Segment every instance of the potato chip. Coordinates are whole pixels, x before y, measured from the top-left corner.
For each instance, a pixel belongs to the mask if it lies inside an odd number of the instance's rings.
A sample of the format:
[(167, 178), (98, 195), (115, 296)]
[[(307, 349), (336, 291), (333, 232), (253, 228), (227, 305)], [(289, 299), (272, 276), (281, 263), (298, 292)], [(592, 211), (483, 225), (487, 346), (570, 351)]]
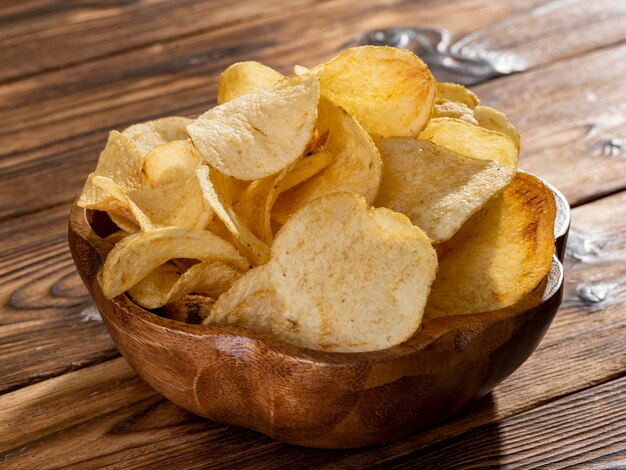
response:
[(183, 180), (187, 180), (194, 176), (195, 169), (203, 162), (203, 159), (193, 146), (189, 140), (177, 140), (156, 146), (145, 156), (142, 167), (143, 185), (157, 186)]
[(254, 269), (245, 275), (218, 299), (205, 324), (232, 324), (251, 327), (268, 332), (297, 345), (332, 351), (361, 351), (385, 348), (408, 339), (419, 326), (431, 283), (434, 278), (437, 265), (436, 254), (425, 234), (404, 216), (384, 208), (370, 209), (364, 199), (350, 193), (333, 193), (312, 201), (292, 216), (276, 235), (269, 263)]
[(185, 140), (189, 138), (186, 129), (187, 125), (191, 124), (191, 119), (184, 117), (167, 117), (132, 125), (124, 130), (123, 134), (133, 142), (139, 151), (141, 155), (146, 155), (156, 146), (173, 141), (180, 140)]
[[(153, 228), (170, 226), (190, 228), (202, 228), (206, 226), (213, 214), (211, 207), (205, 202), (200, 184), (198, 180), (198, 176), (194, 174), (186, 180), (175, 181), (157, 186), (152, 188), (148, 187), (138, 191), (129, 192), (128, 196), (142, 211), (149, 221)], [(149, 228), (141, 228), (145, 231)]]
[[(109, 178), (98, 176), (93, 177), (93, 184), (113, 197), (130, 210), (133, 218), (115, 219), (121, 223), (127, 220), (136, 222), (144, 232), (150, 231), (160, 227), (170, 226), (192, 228), (203, 228), (210, 220), (212, 213), (210, 206), (205, 202), (198, 178), (195, 174), (185, 181), (176, 181), (152, 188), (148, 187), (139, 190), (124, 192), (121, 187)], [(109, 213), (118, 213), (122, 211), (116, 210)]]
[(221, 74), (218, 89), (217, 103), (222, 104), (244, 95), (257, 92), (281, 84), (285, 84), (289, 81), (285, 76), (271, 68), (255, 61), (237, 62), (229, 67)]
[(295, 166), (285, 174), (284, 178), (279, 183), (277, 193), (279, 194), (292, 188), (306, 181), (323, 170), (332, 162), (334, 158), (332, 154), (322, 148), (310, 152), (310, 155), (305, 155), (303, 159), (296, 162)]
[(299, 77), (303, 77), (309, 73), (310, 73), (310, 69), (304, 66), (300, 65), (295, 65), (293, 69), (293, 72), (295, 76)]
[(379, 144), (384, 170), (382, 184), (374, 205), (389, 208), (407, 215), (413, 224), (419, 226), (436, 243), (449, 239), (471, 215), (477, 211), (496, 193), (506, 186), (513, 178), (515, 170), (492, 160), (484, 160), (466, 157), (428, 141), (399, 137), (386, 139)]
[[(270, 247), (274, 237), (271, 222), (271, 215), (274, 204), (280, 194), (286, 190), (298, 184), (322, 169), (322, 165), (330, 161), (329, 154), (323, 151), (313, 153), (320, 157), (309, 156), (301, 160), (296, 160), (276, 176), (271, 176), (254, 182), (243, 192), (239, 201), (235, 206), (235, 210), (250, 230)], [(307, 164), (300, 165), (308, 160)]]
[(393, 136), (416, 136), (425, 126), (430, 116), (434, 104), (436, 83), (427, 66), (413, 53), (402, 49), (387, 47), (363, 46), (345, 50), (329, 62), (312, 69), (320, 78), (322, 95), (341, 106), (357, 119), (369, 134), (378, 138)]
[(175, 227), (158, 228), (146, 233), (138, 233), (127, 236), (117, 244), (108, 255), (103, 267), (101, 281), (103, 292), (107, 298), (112, 298), (126, 291), (133, 286), (159, 266), (174, 258), (190, 258), (208, 262), (213, 261), (229, 262), (238, 268), (244, 270), (249, 269), (249, 263), (237, 250), (234, 246), (208, 231)]
[(179, 267), (169, 261), (156, 268), (127, 291), (130, 298), (139, 306), (150, 309), (159, 307), (165, 304), (160, 304), (161, 298), (167, 298), (169, 292), (175, 284), (181, 278), (182, 271)]
[(469, 122), (478, 126), (478, 122), (474, 116), (472, 109), (461, 103), (449, 101), (444, 102), (435, 104), (433, 111), (432, 118), (438, 118), (445, 117), (454, 118)]
[(210, 169), (206, 166), (201, 166), (196, 171), (200, 184), (204, 199), (231, 233), (237, 245), (252, 262), (256, 265), (265, 263), (269, 258), (269, 248), (264, 242), (257, 238), (243, 222), (233, 209), (232, 197), (229, 193), (229, 187), (226, 177), (217, 171)]
[(191, 324), (200, 324), (208, 316), (215, 301), (213, 298), (200, 295), (185, 295), (182, 299), (170, 302), (165, 306), (157, 310), (158, 314), (166, 318)]
[(203, 262), (194, 265), (181, 273), (178, 267), (170, 263), (163, 264), (128, 290), (129, 296), (139, 305), (145, 308), (150, 309), (161, 307), (169, 303), (180, 299), (190, 293), (204, 294), (216, 298), (229, 288), (235, 280), (241, 277), (241, 272), (230, 264), (221, 262)]
[(451, 102), (461, 103), (471, 109), (473, 109), (480, 104), (480, 101), (476, 95), (461, 85), (453, 83), (439, 82), (436, 87), (436, 103)]
[(238, 202), (235, 204), (234, 209), (240, 219), (250, 230), (255, 236), (269, 246), (271, 245), (273, 238), (273, 234), (271, 228), (271, 208), (276, 199), (270, 196), (275, 193), (275, 186), (278, 179), (282, 179), (287, 169), (284, 169), (278, 176), (274, 175), (252, 182), (242, 194)]
[(305, 182), (284, 193), (277, 199), (272, 216), (277, 222), (284, 223), (290, 214), (308, 202), (323, 195), (342, 191), (351, 192), (366, 198), (367, 202), (371, 204), (376, 196), (380, 184), (382, 169), (382, 165), (378, 151), (372, 139), (356, 120), (340, 107), (328, 100), (320, 99), (318, 129), (322, 135), (328, 130), (328, 136), (323, 149), (334, 157), (332, 162), (322, 171)]
[(126, 216), (116, 212), (108, 212), (109, 216), (113, 222), (115, 224), (121, 229), (125, 232), (129, 233), (133, 233), (139, 231), (140, 227), (134, 217), (131, 212), (128, 216)]
[(528, 174), (518, 173), (501, 194), (494, 197), (477, 213), (463, 225), (453, 238), (439, 246), (439, 270), (428, 301), (426, 318), (491, 311), (511, 305), (534, 290), (549, 271), (555, 249), (554, 224), (556, 210), (553, 194), (540, 180)]
[[(109, 214), (121, 214), (130, 221), (136, 222), (143, 231), (149, 231), (157, 228), (150, 220), (143, 211), (127, 194), (122, 187), (110, 178), (102, 176), (92, 176), (92, 182), (93, 186), (99, 189), (102, 193), (115, 200), (118, 205), (117, 207), (111, 205), (106, 209)], [(130, 212), (131, 216), (126, 215)]]
[(518, 150), (514, 142), (507, 136), (499, 132), (488, 130), (458, 119), (448, 118), (437, 118), (431, 120), (418, 138), (428, 140), (436, 144), (454, 151), (459, 154), (474, 158), (498, 161), (513, 168), (517, 168), (518, 156)]
[(276, 173), (301, 156), (314, 133), (317, 116), (317, 105), (319, 98), (319, 84), (316, 78), (312, 76), (300, 82), (280, 88), (264, 90), (254, 93), (245, 95), (209, 110), (189, 125), (187, 129), (197, 150), (210, 165), (226, 175), (242, 180), (251, 180), (263, 178)]
[(124, 211), (124, 205), (120, 208), (120, 201), (113, 197), (109, 193), (93, 184), (93, 178), (99, 176), (111, 179), (124, 191), (140, 189), (141, 185), (141, 171), (143, 160), (141, 155), (131, 140), (117, 131), (110, 131), (105, 148), (101, 153), (95, 171), (89, 175), (77, 204), (81, 208), (113, 212)]
[(474, 117), (479, 125), (484, 128), (499, 132), (508, 136), (515, 144), (519, 151), (520, 145), (520, 136), (518, 131), (510, 122), (505, 114), (490, 107), (481, 105), (474, 108), (473, 113)]

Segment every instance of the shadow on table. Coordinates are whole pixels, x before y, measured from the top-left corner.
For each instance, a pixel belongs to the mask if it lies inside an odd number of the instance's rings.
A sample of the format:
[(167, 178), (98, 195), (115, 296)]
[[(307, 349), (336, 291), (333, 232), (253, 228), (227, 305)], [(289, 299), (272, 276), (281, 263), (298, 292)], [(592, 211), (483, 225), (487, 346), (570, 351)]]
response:
[[(463, 413), (429, 429), (420, 432), (416, 437), (421, 435), (427, 438), (430, 433), (434, 434), (432, 441), (438, 443), (410, 453), (395, 460), (399, 464), (404, 464), (423, 469), (448, 468), (501, 468), (502, 463), (502, 430), (500, 425), (496, 420), (497, 410), (496, 401), (492, 392), (472, 405)], [(445, 440), (444, 434), (455, 436)]]
[(282, 443), (267, 441), (258, 434), (259, 444), (265, 441), (266, 449), (259, 448), (251, 455), (240, 454), (236, 463), (245, 467), (262, 461), (270, 468), (298, 468), (299, 470), (313, 468), (416, 468), (425, 469), (456, 468), (499, 468), (501, 446), (500, 429), (496, 421), (497, 408), (495, 397), (491, 393), (468, 407), (465, 411), (454, 417), (432, 426), (428, 427), (401, 440), (384, 445), (370, 448), (346, 450), (315, 449), (300, 447)]

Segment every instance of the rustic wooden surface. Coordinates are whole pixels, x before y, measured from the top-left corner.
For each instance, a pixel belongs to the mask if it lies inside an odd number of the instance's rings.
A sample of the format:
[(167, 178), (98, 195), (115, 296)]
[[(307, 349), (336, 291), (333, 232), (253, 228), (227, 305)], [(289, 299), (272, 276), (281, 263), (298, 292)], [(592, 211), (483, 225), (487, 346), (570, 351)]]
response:
[[(624, 468), (626, 462), (626, 146), (620, 147), (626, 137), (626, 52), (623, 2), (603, 0), (601, 9), (587, 15), (557, 15), (549, 24), (537, 23), (532, 34), (517, 26), (519, 17), (533, 8), (580, 7), (580, 2), (444, 0), (402, 1), (339, 0), (278, 2), (260, 1), (111, 1), (0, 0), (0, 221), (0, 464), (4, 468), (184, 467), (189, 468), (371, 467), (376, 466), (432, 468)], [(456, 417), (390, 445), (355, 451), (323, 451), (283, 445), (257, 433), (207, 422), (175, 406), (144, 384), (118, 355), (73, 267), (66, 243), (67, 216), (72, 201), (95, 162), (108, 130), (161, 115), (198, 113), (214, 102), (218, 74), (229, 62), (254, 58), (286, 72), (292, 64), (312, 65), (335, 54), (359, 32), (396, 25), (448, 27), (454, 40), (488, 25), (499, 34), (480, 47), (524, 55), (533, 52), (526, 71), (488, 81), (474, 88), (485, 103), (503, 109), (519, 127), (523, 138), (522, 167), (546, 178), (562, 190), (575, 207), (567, 257), (564, 303), (545, 339), (528, 361), (492, 393)], [(548, 47), (541, 37), (552, 37), (559, 47)], [(535, 34), (538, 28), (545, 28), (545, 36)]]

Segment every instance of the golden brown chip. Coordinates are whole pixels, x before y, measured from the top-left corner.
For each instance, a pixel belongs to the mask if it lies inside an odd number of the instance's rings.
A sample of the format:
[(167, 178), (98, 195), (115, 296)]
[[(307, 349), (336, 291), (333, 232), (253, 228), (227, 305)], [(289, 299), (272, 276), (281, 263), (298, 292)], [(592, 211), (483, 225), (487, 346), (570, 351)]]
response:
[(145, 156), (142, 167), (143, 183), (144, 188), (147, 185), (152, 187), (160, 185), (189, 179), (193, 177), (195, 170), (203, 161), (202, 157), (195, 149), (189, 140), (184, 141), (178, 140), (159, 145), (155, 147)]
[(294, 187), (304, 182), (319, 173), (329, 165), (334, 158), (332, 154), (322, 148), (312, 151), (310, 155), (306, 155), (302, 160), (297, 161), (294, 167), (286, 173), (284, 178), (280, 181), (278, 186), (277, 195)]
[(313, 75), (300, 82), (277, 88), (269, 89), (245, 95), (211, 109), (190, 124), (187, 129), (195, 146), (207, 163), (224, 174), (242, 180), (254, 180), (275, 174), (302, 155), (314, 132), (317, 118), (317, 105), (319, 98), (319, 83)]
[(235, 247), (212, 233), (204, 230), (172, 227), (158, 229), (145, 233), (136, 233), (128, 236), (116, 244), (112, 251), (108, 254), (101, 273), (101, 282), (103, 292), (107, 298), (113, 298), (128, 290), (153, 271), (159, 266), (174, 258), (191, 258), (206, 262), (219, 261), (231, 263), (239, 269), (246, 270), (249, 266), (248, 260), (241, 256)]
[(330, 163), (332, 156), (327, 152), (321, 149), (300, 160), (296, 160), (276, 176), (271, 176), (251, 183), (242, 194), (240, 199), (235, 206), (235, 210), (250, 230), (259, 238), (269, 246), (273, 240), (273, 230), (271, 224), (271, 215), (274, 204), (281, 193), (303, 182), (318, 173)]
[(518, 172), (514, 179), (501, 194), (491, 199), (483, 208), (464, 224), (454, 237), (438, 247), (439, 259), (439, 270), (431, 291), (426, 311), (426, 319), (443, 316), (474, 313), (493, 310), (511, 305), (534, 290), (550, 269), (555, 248), (554, 230), (555, 204), (552, 192), (534, 176)]
[(277, 71), (258, 62), (252, 61), (234, 63), (230, 66), (222, 73), (219, 83), (217, 100), (218, 104), (222, 104), (244, 95), (257, 92), (283, 83), (287, 83), (287, 78)]
[(255, 235), (244, 223), (234, 210), (233, 205), (232, 197), (229, 191), (230, 186), (226, 177), (217, 171), (208, 167), (203, 165), (196, 170), (205, 202), (209, 205), (217, 217), (221, 220), (231, 233), (236, 244), (255, 265), (266, 263), (269, 258), (269, 247)]
[[(105, 210), (108, 211), (109, 216), (119, 214), (131, 221), (136, 222), (143, 231), (149, 231), (156, 228), (140, 207), (130, 198), (123, 188), (110, 178), (96, 175), (91, 178), (91, 184), (108, 197), (116, 201), (116, 205), (108, 204)], [(116, 219), (121, 222), (124, 219)]]
[(149, 186), (135, 191), (124, 192), (121, 187), (109, 178), (98, 176), (93, 177), (93, 184), (115, 198), (121, 204), (130, 211), (132, 217), (123, 214), (124, 218), (115, 217), (119, 210), (110, 210), (109, 214), (114, 216), (112, 220), (122, 223), (128, 221), (137, 223), (144, 232), (150, 231), (160, 227), (169, 227), (203, 228), (210, 220), (212, 213), (210, 206), (205, 202), (197, 175), (193, 173), (189, 179), (177, 181), (154, 187)]
[(121, 229), (125, 232), (129, 233), (133, 233), (138, 231), (141, 229), (134, 217), (130, 212), (126, 215), (121, 215), (121, 212), (107, 212), (112, 221)]
[(450, 118), (437, 118), (431, 120), (419, 136), (420, 139), (430, 140), (436, 144), (454, 151), (459, 154), (474, 158), (495, 160), (513, 168), (517, 168), (518, 156), (518, 150), (514, 142), (508, 137), (501, 133), (485, 129), (462, 120)]
[(180, 140), (185, 140), (189, 138), (185, 127), (191, 122), (191, 119), (184, 117), (167, 117), (132, 125), (124, 130), (123, 134), (131, 140), (138, 149), (141, 155), (146, 155), (156, 146), (173, 141)]
[(436, 103), (451, 102), (461, 103), (471, 109), (473, 109), (480, 104), (480, 101), (476, 95), (466, 88), (461, 85), (453, 83), (439, 82), (436, 87)]
[(428, 141), (397, 137), (386, 139), (379, 144), (384, 170), (382, 185), (374, 205), (381, 207), (387, 207), (406, 215), (436, 243), (449, 239), (471, 215), (477, 211), (496, 193), (506, 186), (514, 176), (516, 170), (491, 160), (484, 160), (466, 157)]
[(159, 307), (168, 302), (159, 303), (162, 298), (167, 300), (169, 292), (181, 276), (182, 272), (179, 267), (169, 261), (156, 268), (132, 287), (128, 289), (128, 294), (135, 303), (145, 308), (150, 309)]
[(174, 264), (168, 263), (160, 266), (128, 290), (129, 296), (139, 305), (148, 309), (154, 309), (180, 299), (190, 293), (201, 294), (216, 298), (229, 288), (235, 280), (241, 277), (241, 272), (230, 264), (222, 262), (201, 262), (190, 267), (183, 272)]
[(400, 343), (411, 336), (419, 326), (431, 283), (434, 278), (437, 264), (435, 252), (425, 234), (404, 216), (385, 208), (370, 209), (364, 199), (350, 193), (334, 193), (316, 199), (291, 216), (278, 233), (273, 245), (270, 263), (251, 270), (218, 299), (205, 324), (232, 324), (250, 327), (273, 334), (289, 342), (311, 348), (335, 351), (361, 351), (381, 349)]
[(478, 125), (484, 128), (499, 132), (508, 136), (515, 144), (519, 151), (520, 145), (520, 136), (518, 131), (510, 122), (505, 114), (488, 106), (477, 106), (473, 111), (474, 118), (477, 120)]
[(444, 101), (444, 102), (435, 104), (432, 116), (432, 119), (444, 117), (454, 118), (469, 122), (478, 126), (478, 122), (474, 116), (472, 109), (461, 103), (450, 101)]
[(381, 179), (382, 165), (379, 153), (372, 139), (356, 120), (340, 107), (325, 99), (320, 99), (318, 127), (320, 134), (329, 133), (323, 149), (333, 157), (331, 163), (322, 171), (301, 184), (280, 195), (275, 204), (272, 216), (277, 222), (284, 223), (289, 215), (310, 201), (318, 197), (335, 192), (351, 192), (365, 197), (368, 203), (372, 203), (378, 191)]
[(363, 46), (345, 50), (329, 62), (312, 69), (320, 78), (322, 95), (341, 106), (357, 119), (369, 134), (376, 137), (403, 136), (416, 136), (424, 127), (430, 117), (435, 98), (436, 82), (428, 68), (415, 54), (406, 50), (389, 47)]
[(117, 131), (111, 131), (108, 138), (105, 148), (101, 153), (95, 171), (89, 175), (77, 204), (78, 206), (83, 208), (118, 213), (122, 215), (128, 215), (128, 208), (116, 198), (93, 183), (93, 178), (98, 176), (110, 179), (120, 187), (122, 192), (141, 188), (141, 171), (143, 160), (141, 155), (131, 140)]

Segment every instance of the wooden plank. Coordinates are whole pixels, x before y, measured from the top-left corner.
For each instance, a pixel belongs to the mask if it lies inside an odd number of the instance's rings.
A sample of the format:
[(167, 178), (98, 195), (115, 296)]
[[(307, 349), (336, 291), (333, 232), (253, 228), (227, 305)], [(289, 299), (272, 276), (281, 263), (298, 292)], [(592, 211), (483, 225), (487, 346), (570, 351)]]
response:
[[(0, 335), (11, 360), (0, 362), (0, 390), (8, 390), (109, 358), (116, 353), (103, 325), (89, 314), (91, 303), (74, 268), (65, 242), (66, 218), (69, 211), (69, 204), (43, 212), (10, 220), (0, 224), (0, 234), (5, 242), (0, 253), (0, 300), (4, 306), (0, 313)], [(567, 280), (563, 307), (540, 348), (547, 348), (567, 338), (588, 335), (603, 329), (611, 328), (623, 321), (624, 309), (620, 305), (626, 296), (624, 261), (626, 257), (626, 240), (618, 235), (625, 232), (626, 208), (626, 192), (574, 210), (574, 222), (566, 266)], [(588, 300), (594, 291), (599, 300), (595, 302)], [(29, 328), (13, 324), (29, 322)]]
[(112, 358), (119, 355), (98, 315), (88, 294), (75, 270), (67, 245), (66, 232), (69, 205), (65, 204), (40, 213), (9, 220), (0, 225), (0, 237), (3, 241), (0, 251), (0, 298), (3, 306), (0, 311), (0, 393)]
[[(458, 435), (459, 442), (478, 441), (483, 451), (489, 450), (494, 432), (499, 426), (516, 433), (533, 420), (540, 425), (551, 422), (560, 429), (568, 425), (569, 433), (581, 431), (579, 427), (572, 428), (572, 421), (563, 422), (563, 418), (576, 418), (568, 410), (579, 409), (581, 419), (588, 412), (574, 395), (573, 404), (565, 398), (565, 409), (559, 404), (530, 411), (531, 419), (523, 414), (509, 420), (504, 418), (517, 415), (523, 410), (512, 405), (525, 398), (526, 388), (518, 387), (506, 392), (500, 387), (490, 396), (480, 401), (462, 416), (393, 444), (372, 449), (342, 451), (303, 449), (275, 442), (259, 434), (200, 420), (163, 399), (134, 376), (122, 358), (111, 362), (67, 374), (5, 395), (0, 398), (0, 417), (6, 423), (13, 423), (12, 432), (0, 441), (0, 458), (6, 463), (22, 467), (47, 467), (61, 462), (65, 465), (78, 464), (79, 468), (90, 468), (124, 463), (125, 468), (138, 468), (147, 463), (165, 465), (184, 462), (190, 468), (198, 466), (216, 468), (237, 464), (246, 467), (265, 462), (266, 468), (279, 468), (287, 462), (291, 465), (324, 464), (351, 468), (364, 466), (372, 462), (388, 464), (405, 457), (420, 456), (429, 447)], [(623, 428), (607, 427), (607, 421), (612, 412), (616, 422), (623, 417), (615, 414), (618, 408), (624, 409), (624, 394), (615, 394), (621, 397), (617, 406), (594, 410), (594, 416), (606, 432), (605, 446), (614, 441), (615, 431), (624, 432)], [(543, 401), (534, 402), (529, 410), (560, 396), (551, 391), (563, 392), (562, 387), (580, 380), (579, 376), (566, 378), (558, 375), (552, 379), (550, 390), (543, 393)], [(544, 362), (542, 367), (553, 371), (566, 370), (578, 361), (570, 355), (577, 348), (574, 343), (563, 355), (564, 362)], [(603, 434), (590, 429), (586, 432), (599, 437), (590, 443), (592, 449), (600, 447)], [(606, 404), (600, 387), (589, 402)], [(526, 443), (531, 451), (537, 443), (537, 438)], [(501, 449), (517, 450), (515, 446), (506, 444)], [(620, 379), (620, 391), (624, 390), (624, 379)], [(622, 375), (626, 364), (620, 363)], [(560, 357), (546, 357), (553, 361)], [(495, 422), (491, 427), (480, 427)], [(561, 434), (563, 441), (569, 436)]]
[[(295, 64), (313, 65), (334, 55), (358, 32), (395, 25), (408, 20), (435, 26), (448, 25), (456, 36), (486, 25), (536, 3), (531, 1), (518, 2), (516, 8), (502, 0), (495, 2), (487, 8), (479, 0), (471, 0), (458, 5), (442, 2), (430, 9), (415, 8), (396, 0), (375, 4), (353, 0), (339, 0), (291, 12), (282, 12), (270, 18), (262, 18), (170, 42), (163, 43), (23, 80), (4, 86), (0, 91), (0, 98), (6, 113), (0, 135), (12, 137), (1, 147), (2, 155), (20, 152), (95, 130), (111, 128), (159, 115), (181, 112), (194, 106), (203, 109), (210, 105), (215, 95), (215, 82), (220, 72), (232, 62), (249, 59), (261, 60), (286, 72)], [(106, 114), (133, 103), (140, 106), (132, 114), (129, 108), (112, 119), (106, 118)], [(38, 129), (37, 139), (23, 137), (23, 131)], [(99, 120), (92, 114), (106, 110)], [(186, 91), (192, 91), (190, 95), (175, 96)], [(313, 23), (308, 20), (312, 15), (318, 20)], [(300, 24), (310, 24), (310, 28), (301, 28)]]
[(576, 468), (626, 468), (626, 377), (574, 394), (533, 410), (465, 434), (437, 449), (424, 454), (416, 453), (385, 468), (473, 468), (494, 467), (508, 469), (533, 468), (567, 469)]
[(83, 0), (70, 2), (53, 0), (42, 2), (18, 2), (0, 10), (0, 62), (12, 66), (0, 68), (0, 82), (52, 69), (57, 69), (107, 55), (157, 42), (161, 42), (211, 29), (215, 29), (239, 22), (312, 3), (313, 0), (296, 0), (285, 4), (267, 0), (246, 1), (242, 0), (219, 0), (210, 2), (191, 0), (173, 2), (166, 0), (115, 1), (97, 2)]
[(609, 143), (612, 138), (622, 139), (626, 134), (626, 89), (623, 85), (623, 75), (626, 71), (626, 44), (617, 47), (588, 54), (525, 73), (499, 79), (473, 88), (484, 102), (505, 112), (519, 129), (522, 137), (521, 167), (546, 178), (559, 188), (572, 204), (579, 204), (588, 200), (623, 189), (626, 185), (626, 147), (612, 149)]
[[(286, 72), (295, 64), (313, 65), (332, 57), (357, 32), (409, 22), (449, 27), (456, 36), (486, 25), (536, 3), (532, 1), (511, 3), (501, 0), (488, 4), (475, 0), (459, 3), (437, 3), (431, 8), (419, 8), (396, 0), (363, 5), (355, 0), (339, 0), (309, 8), (233, 25), (214, 31), (94, 61), (13, 83), (0, 88), (0, 100), (3, 110), (0, 146), (0, 219), (70, 200), (79, 192), (86, 175), (93, 168), (109, 129), (120, 129), (134, 122), (170, 114), (195, 115), (213, 104), (219, 73), (231, 63), (238, 60), (257, 59)], [(20, 207), (16, 207), (12, 196), (23, 187), (34, 189), (22, 195)]]
[[(626, 98), (626, 91), (622, 85), (622, 75), (626, 70), (626, 45), (563, 62), (527, 73), (500, 79), (478, 87), (477, 91), (485, 103), (493, 105), (510, 114), (513, 122), (519, 126), (523, 139), (522, 167), (546, 177), (563, 190), (572, 203), (577, 204), (593, 197), (615, 191), (626, 186), (626, 161), (621, 154), (606, 153), (605, 144), (611, 138), (626, 135), (626, 115), (622, 105)], [(14, 215), (70, 200), (80, 191), (86, 174), (94, 168), (98, 153), (106, 138), (105, 129), (88, 133), (87, 128), (98, 124), (89, 117), (75, 115), (73, 125), (86, 126), (83, 135), (4, 158), (0, 162), (0, 218)], [(106, 109), (106, 99), (101, 96), (100, 106), (104, 107), (96, 113), (94, 119), (113, 120), (127, 119), (135, 113), (154, 112), (150, 101), (132, 104), (135, 111), (123, 106), (118, 109)], [(197, 104), (198, 90), (184, 91), (189, 108), (183, 109), (180, 114), (193, 114), (202, 110), (206, 106)], [(55, 129), (61, 134), (68, 120), (48, 124), (46, 133)], [(180, 93), (174, 100), (165, 89), (155, 87), (163, 94), (154, 100), (169, 100), (179, 103)], [(187, 80), (206, 82), (205, 78), (180, 78), (175, 83), (182, 91)], [(14, 194), (21, 194), (21, 204), (16, 208)], [(585, 74), (570, 73), (582, 67), (589, 71)], [(562, 159), (564, 154), (568, 161), (567, 172), (563, 169)], [(25, 187), (38, 189), (25, 193), (20, 189)], [(31, 141), (33, 129), (24, 132)], [(604, 68), (605, 63), (615, 63), (616, 67)], [(0, 140), (8, 142), (9, 136), (3, 136)], [(55, 113), (51, 108), (44, 116)], [(136, 111), (140, 104), (144, 111)]]
[[(6, 462), (28, 466), (44, 466), (53, 456), (88, 467), (123, 462), (131, 467), (146, 464), (145, 454), (164, 466), (179, 458), (191, 467), (211, 463), (217, 467), (233, 464), (235, 456), (239, 464), (259, 462), (288, 462), (292, 465), (306, 465), (311, 462), (342, 465), (362, 464), (410, 455), (478, 428), (528, 411), (553, 400), (620, 377), (626, 369), (626, 344), (622, 341), (626, 334), (626, 240), (622, 235), (626, 217), (626, 191), (576, 209), (573, 214), (574, 232), (579, 239), (568, 252), (565, 304), (540, 347), (522, 367), (496, 388), (493, 394), (478, 402), (459, 416), (389, 446), (357, 451), (324, 451), (301, 449), (274, 442), (256, 433), (204, 422), (154, 395), (138, 394), (135, 382), (130, 381), (128, 387), (115, 385), (127, 379), (129, 373), (124, 361), (118, 360), (77, 371), (0, 396), (0, 417), (10, 408), (10, 416), (40, 416), (46, 409), (49, 420), (42, 422), (35, 418), (13, 428), (11, 441), (4, 443)], [(61, 407), (48, 406), (45, 400), (24, 399), (45, 395), (47, 390), (62, 389), (69, 375), (73, 384), (87, 383), (76, 396), (69, 397), (77, 387), (68, 387), (53, 398), (53, 404), (71, 400), (81, 412), (75, 417)], [(612, 286), (599, 302), (589, 302), (577, 287), (590, 281), (589, 272), (602, 276), (602, 281)], [(28, 327), (31, 347), (35, 348), (52, 334), (57, 349), (67, 351), (67, 345), (60, 342), (67, 327), (57, 330), (55, 326), (39, 329)], [(15, 361), (24, 364), (37, 364), (26, 350)], [(95, 339), (85, 333), (82, 339), (76, 339), (78, 350)], [(67, 308), (44, 308), (45, 315), (62, 315)], [(2, 297), (19, 283), (12, 283), (2, 292)], [(113, 405), (100, 408), (100, 398)], [(80, 356), (75, 352), (66, 356), (68, 361)], [(105, 366), (109, 372), (101, 374), (96, 371)], [(40, 365), (43, 369), (49, 363), (41, 361)]]

